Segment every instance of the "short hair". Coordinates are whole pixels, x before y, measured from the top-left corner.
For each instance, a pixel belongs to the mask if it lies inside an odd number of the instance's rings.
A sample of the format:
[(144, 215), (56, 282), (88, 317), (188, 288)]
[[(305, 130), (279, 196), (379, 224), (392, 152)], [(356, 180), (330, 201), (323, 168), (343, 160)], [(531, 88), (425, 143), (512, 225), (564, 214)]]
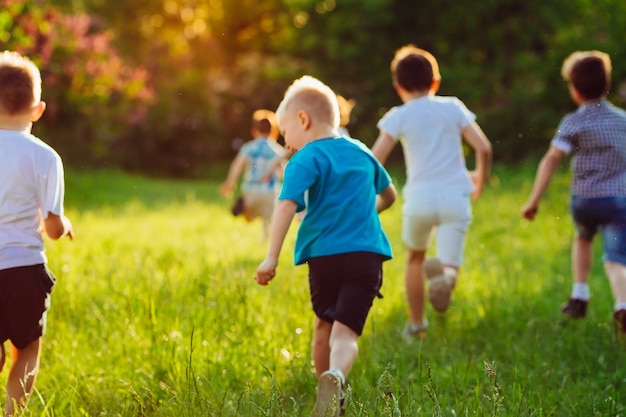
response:
[(607, 94), (610, 88), (611, 80), (611, 61), (609, 55), (605, 53), (595, 50), (590, 51), (577, 51), (569, 55), (564, 61), (561, 71), (563, 78), (569, 83), (583, 96), (587, 99), (597, 99)]
[(10, 51), (5, 51), (0, 54), (0, 109), (12, 116), (23, 113), (31, 109), (41, 98), (41, 77), (39, 69), (32, 61), (16, 52)]
[(341, 95), (337, 95), (338, 105), (339, 105), (340, 123), (339, 121), (340, 126), (347, 126), (350, 121), (350, 117), (352, 110), (356, 103), (356, 99), (347, 99)]
[(402, 47), (396, 51), (394, 58), (391, 63), (391, 69), (393, 80), (404, 89), (410, 92), (428, 90), (434, 81), (441, 79), (438, 63), (433, 55), (427, 51), (411, 44)]
[(307, 112), (314, 123), (319, 122), (328, 124), (335, 128), (339, 127), (339, 107), (336, 95), (331, 88), (319, 80), (309, 75), (305, 75), (292, 83), (290, 87), (286, 90), (285, 95), (276, 112), (279, 119), (283, 116), (285, 111), (293, 106), (298, 106), (298, 108)]
[(263, 109), (259, 109), (254, 112), (252, 116), (252, 127), (257, 130), (261, 134), (270, 136), (273, 132), (277, 132), (277, 124), (276, 117), (275, 113), (270, 110)]

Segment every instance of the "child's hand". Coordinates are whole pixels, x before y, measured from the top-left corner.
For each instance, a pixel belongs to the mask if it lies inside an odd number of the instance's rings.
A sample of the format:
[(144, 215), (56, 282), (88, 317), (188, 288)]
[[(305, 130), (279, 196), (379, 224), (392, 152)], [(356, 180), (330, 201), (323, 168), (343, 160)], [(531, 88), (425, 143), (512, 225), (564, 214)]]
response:
[(220, 190), (221, 195), (228, 198), (229, 197), (231, 197), (233, 192), (234, 187), (230, 184), (229, 183), (225, 183), (221, 185), (219, 190)]
[(254, 277), (258, 284), (263, 285), (268, 285), (269, 283), (274, 277), (276, 273), (277, 260), (275, 259), (266, 258), (259, 266)]
[(521, 208), (522, 215), (525, 219), (533, 221), (538, 211), (538, 204), (527, 203)]
[(473, 193), (472, 194), (472, 198), (473, 200), (477, 200), (482, 194), (484, 183), (484, 181), (482, 177), (479, 173), (475, 171), (471, 171), (469, 174), (475, 189)]

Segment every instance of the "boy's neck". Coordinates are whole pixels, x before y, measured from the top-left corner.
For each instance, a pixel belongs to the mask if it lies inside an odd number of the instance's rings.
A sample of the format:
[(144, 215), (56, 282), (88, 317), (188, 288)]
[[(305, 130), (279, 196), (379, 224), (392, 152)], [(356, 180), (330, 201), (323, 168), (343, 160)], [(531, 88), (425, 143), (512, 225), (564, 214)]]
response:
[(9, 116), (5, 114), (0, 114), (0, 130), (7, 130), (23, 132), (30, 132), (32, 127), (32, 123), (30, 119), (30, 115), (26, 115), (24, 116), (20, 115), (16, 116)]
[(310, 138), (309, 142), (324, 139), (336, 137), (340, 136), (338, 130), (333, 128), (324, 126), (323, 128), (311, 131), (309, 136)]
[(421, 91), (414, 91), (410, 92), (406, 91), (402, 91), (401, 95), (400, 96), (403, 102), (405, 103), (410, 101), (413, 100), (432, 95), (435, 93), (430, 90), (423, 90)]

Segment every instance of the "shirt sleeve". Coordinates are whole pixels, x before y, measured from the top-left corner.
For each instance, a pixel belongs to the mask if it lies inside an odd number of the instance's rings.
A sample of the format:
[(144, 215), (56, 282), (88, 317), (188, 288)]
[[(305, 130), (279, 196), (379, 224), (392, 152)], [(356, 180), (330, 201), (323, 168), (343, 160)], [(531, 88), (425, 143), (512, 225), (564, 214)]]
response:
[(381, 118), (377, 124), (379, 130), (383, 131), (390, 135), (393, 139), (397, 141), (400, 135), (400, 117), (398, 117), (398, 107), (393, 107)]
[(453, 97), (452, 101), (458, 109), (460, 113), (458, 117), (459, 129), (460, 131), (468, 125), (476, 120), (476, 115), (466, 107), (466, 106), (459, 98)]
[(575, 144), (575, 137), (573, 133), (572, 126), (569, 115), (563, 118), (557, 128), (555, 135), (551, 141), (551, 145), (559, 149), (567, 154), (570, 154), (574, 148)]
[(375, 184), (376, 194), (380, 194), (384, 190), (393, 182), (387, 170), (375, 159), (374, 160), (376, 164)]
[(283, 183), (278, 200), (289, 200), (294, 201), (297, 205), (297, 211), (303, 211), (306, 207), (306, 193), (315, 182), (318, 176), (314, 169), (311, 168), (312, 164), (308, 164), (302, 160), (304, 155), (297, 153), (287, 162), (285, 169)]
[(48, 217), (49, 212), (59, 216), (64, 215), (64, 172), (61, 158), (55, 153), (48, 165), (39, 175), (40, 205), (42, 211), (42, 215), (44, 219)]

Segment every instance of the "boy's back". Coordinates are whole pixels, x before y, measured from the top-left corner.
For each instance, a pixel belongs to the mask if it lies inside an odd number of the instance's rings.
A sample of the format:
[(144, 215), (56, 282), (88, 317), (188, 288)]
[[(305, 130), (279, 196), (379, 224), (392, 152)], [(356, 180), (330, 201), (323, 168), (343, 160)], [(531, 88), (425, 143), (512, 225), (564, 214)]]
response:
[(551, 144), (568, 153), (573, 152), (573, 178), (571, 189), (572, 195), (589, 198), (626, 196), (626, 111), (613, 105), (609, 101), (602, 99), (581, 105), (578, 110), (564, 117)]
[(283, 148), (275, 141), (266, 137), (258, 137), (253, 140), (244, 144), (240, 151), (240, 155), (248, 160), (247, 167), (244, 174), (242, 186), (243, 192), (256, 191), (273, 191), (277, 185), (277, 177), (275, 173), (271, 176), (269, 181), (263, 180), (277, 158), (283, 156), (284, 152)]
[(403, 147), (407, 170), (407, 184), (405, 190), (408, 194), (420, 191), (453, 187), (469, 193), (473, 188), (466, 166), (461, 141), (461, 130), (475, 120), (475, 116), (458, 98), (429, 95), (406, 102), (390, 110), (378, 123), (378, 127), (400, 141)]
[(390, 245), (382, 229), (376, 209), (376, 194), (389, 185), (389, 179), (381, 170), (377, 161), (366, 146), (357, 140), (345, 138), (327, 138), (308, 143), (305, 147), (294, 154), (287, 165), (284, 176), (289, 179), (283, 186), (279, 199), (288, 199), (296, 202), (301, 210), (306, 206), (307, 212), (300, 226), (296, 250), (296, 263), (301, 263), (309, 258), (332, 254), (361, 251), (379, 253), (383, 252), (387, 258), (391, 256)]
[[(59, 168), (62, 174), (61, 161), (57, 153), (49, 146), (30, 134), (14, 131), (0, 130), (0, 176), (3, 180), (0, 186), (0, 269), (44, 263), (46, 262), (42, 236), (39, 230), (40, 217), (39, 210), (62, 214), (63, 187), (63, 179), (58, 177)], [(56, 183), (57, 187), (50, 187), (50, 183)]]

